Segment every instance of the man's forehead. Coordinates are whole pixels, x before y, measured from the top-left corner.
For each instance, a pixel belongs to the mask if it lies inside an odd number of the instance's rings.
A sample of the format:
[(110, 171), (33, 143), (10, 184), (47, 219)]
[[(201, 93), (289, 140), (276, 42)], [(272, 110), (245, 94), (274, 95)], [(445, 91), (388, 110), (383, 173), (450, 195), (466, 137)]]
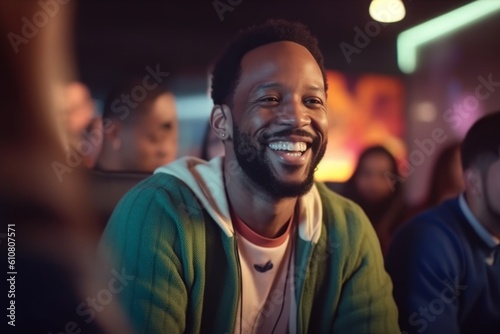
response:
[(306, 47), (300, 44), (290, 41), (279, 41), (262, 45), (246, 53), (242, 58), (241, 64), (242, 66), (256, 62), (265, 61), (265, 60), (270, 61), (277, 59), (284, 59), (291, 58), (292, 55), (301, 56), (315, 61), (316, 62), (313, 56)]
[[(241, 72), (240, 81), (245, 81), (250, 80), (263, 87), (266, 85), (270, 86), (278, 84), (272, 80), (275, 74), (286, 75), (290, 70), (290, 66), (293, 66), (293, 72), (304, 72), (311, 78), (310, 74), (317, 74), (318, 83), (311, 83), (312, 86), (319, 86), (316, 88), (324, 90), (324, 84), (322, 72), (316, 60), (307, 48), (297, 43), (288, 41), (281, 41), (263, 45), (250, 51), (242, 58), (241, 65)], [(271, 81), (265, 80), (266, 76)], [(280, 69), (286, 69), (286, 71), (280, 71)], [(259, 83), (260, 79), (265, 79)]]
[[(260, 84), (256, 84), (252, 91), (266, 91), (266, 90), (275, 88), (278, 89), (286, 87), (288, 85), (285, 83), (283, 83), (271, 81), (272, 82), (265, 82)], [(326, 94), (324, 87), (321, 85), (312, 84), (308, 84), (303, 87), (308, 91), (313, 92), (321, 94)]]

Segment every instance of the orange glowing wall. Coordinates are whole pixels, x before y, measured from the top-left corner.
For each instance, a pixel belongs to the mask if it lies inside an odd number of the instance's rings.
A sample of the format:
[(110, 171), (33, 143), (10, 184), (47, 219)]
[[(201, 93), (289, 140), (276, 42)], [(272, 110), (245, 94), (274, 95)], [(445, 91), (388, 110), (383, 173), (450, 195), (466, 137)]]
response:
[(383, 145), (399, 159), (404, 158), (406, 149), (403, 139), (404, 131), (404, 86), (401, 79), (392, 76), (374, 75), (349, 76), (335, 71), (327, 71), (327, 75), (329, 87), (327, 104), (329, 124), (328, 147), (324, 159), (320, 164), (315, 175), (317, 180), (342, 182), (347, 180), (354, 170), (358, 156), (364, 148), (377, 144)]

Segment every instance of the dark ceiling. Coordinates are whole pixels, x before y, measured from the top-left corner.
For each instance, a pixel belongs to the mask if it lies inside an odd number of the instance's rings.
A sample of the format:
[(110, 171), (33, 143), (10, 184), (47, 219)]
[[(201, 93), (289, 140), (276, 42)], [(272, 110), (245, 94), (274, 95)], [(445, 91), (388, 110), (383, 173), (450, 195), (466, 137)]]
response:
[(101, 96), (118, 76), (132, 68), (143, 68), (160, 64), (161, 69), (172, 73), (174, 81), (180, 78), (200, 78), (207, 71), (207, 67), (222, 51), (237, 31), (250, 25), (261, 22), (268, 18), (283, 18), (300, 21), (308, 25), (313, 33), (317, 36), (324, 55), (327, 67), (351, 73), (370, 72), (400, 75), (396, 61), (396, 37), (401, 31), (470, 2), (465, 0), (445, 1), (420, 0), (404, 1), (407, 13), (403, 21), (384, 26), (358, 54), (352, 54), (351, 63), (347, 62), (339, 46), (343, 42), (354, 45), (355, 28), (365, 29), (366, 24), (373, 20), (368, 15), (369, 0), (342, 1), (338, 0), (292, 1), (218, 0), (225, 3), (240, 3), (230, 11), (225, 11), (222, 22), (214, 7), (213, 0), (185, 1), (130, 1), (118, 0), (110, 1), (87, 0), (79, 2), (76, 23), (76, 47), (80, 78), (91, 87), (95, 95)]

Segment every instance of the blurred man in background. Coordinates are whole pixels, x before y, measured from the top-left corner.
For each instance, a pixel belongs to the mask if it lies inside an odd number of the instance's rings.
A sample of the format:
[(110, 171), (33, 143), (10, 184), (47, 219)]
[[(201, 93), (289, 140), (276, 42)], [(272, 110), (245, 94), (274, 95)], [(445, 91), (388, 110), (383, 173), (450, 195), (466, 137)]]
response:
[(178, 122), (174, 95), (158, 81), (158, 77), (146, 74), (144, 77), (125, 80), (111, 91), (105, 103), (102, 120), (92, 131), (97, 135), (101, 132), (103, 139), (102, 147), (95, 167), (91, 173), (91, 189), (93, 206), (99, 217), (99, 230), (104, 228), (117, 203), (128, 190), (151, 174), (156, 168), (169, 163), (176, 158), (178, 146)]
[(151, 78), (144, 77), (139, 79), (132, 79), (117, 87), (110, 93), (105, 103), (103, 114), (103, 130), (104, 136), (102, 148), (95, 168), (102, 171), (126, 171), (151, 173), (157, 168), (176, 159), (178, 147), (178, 122), (174, 95), (167, 89), (157, 83)]
[(500, 136), (498, 132), (500, 128), (500, 112), (495, 112), (477, 121), (468, 132), (461, 146), (461, 159), (465, 185), (465, 192), (459, 196), (448, 200), (415, 218), (398, 232), (390, 248), (387, 260), (387, 268), (393, 279), (394, 285), (394, 295), (400, 311), (399, 319), (401, 328), (408, 333), (498, 333), (500, 326)]

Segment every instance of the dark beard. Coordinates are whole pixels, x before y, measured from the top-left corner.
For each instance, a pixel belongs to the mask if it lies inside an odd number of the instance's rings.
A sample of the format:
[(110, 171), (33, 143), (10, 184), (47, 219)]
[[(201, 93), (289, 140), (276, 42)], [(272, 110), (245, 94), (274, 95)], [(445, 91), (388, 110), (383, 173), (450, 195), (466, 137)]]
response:
[[(322, 145), (318, 137), (314, 138), (313, 142), (310, 148), (312, 150), (313, 156), (306, 179), (301, 182), (284, 182), (278, 179), (274, 174), (270, 162), (265, 154), (266, 147), (258, 143), (254, 144), (249, 136), (241, 132), (237, 125), (233, 122), (233, 149), (239, 165), (250, 180), (259, 187), (275, 199), (303, 196), (309, 192), (314, 182), (314, 174), (315, 170), (325, 153), (326, 149), (326, 143)], [(277, 136), (288, 136), (293, 134), (304, 135), (303, 130), (285, 130), (274, 135)], [(289, 166), (290, 171), (292, 171), (297, 167)]]

